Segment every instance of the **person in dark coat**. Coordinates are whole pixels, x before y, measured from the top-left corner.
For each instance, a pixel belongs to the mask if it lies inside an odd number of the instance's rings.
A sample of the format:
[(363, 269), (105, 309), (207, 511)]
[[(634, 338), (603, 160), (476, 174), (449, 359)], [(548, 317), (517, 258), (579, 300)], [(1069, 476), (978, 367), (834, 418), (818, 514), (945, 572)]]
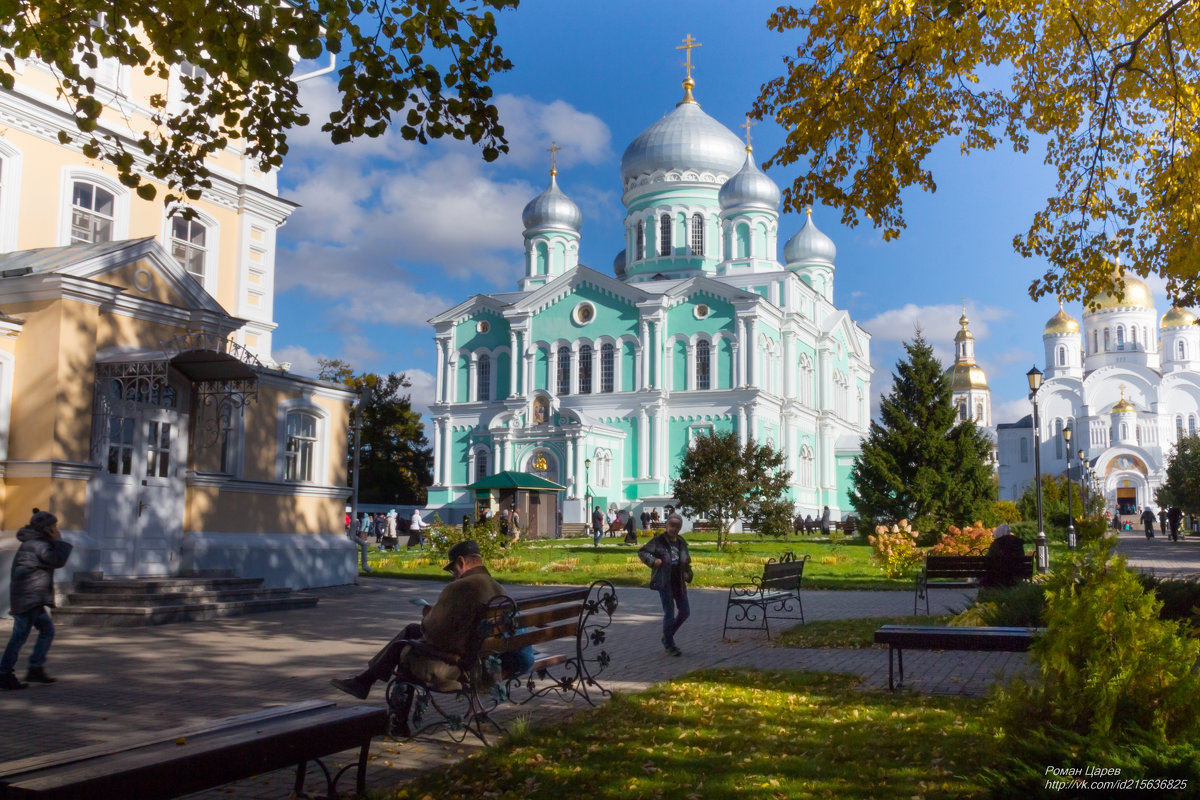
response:
[(593, 530), (594, 546), (598, 546), (599, 541), (603, 534), (604, 526), (604, 516), (597, 504), (592, 514), (592, 526)]
[(1176, 506), (1172, 506), (1169, 510), (1167, 516), (1170, 529), (1170, 536), (1173, 541), (1178, 541), (1179, 535), (1179, 530), (1183, 514), (1181, 510)]
[(626, 514), (626, 519), (624, 527), (625, 533), (623, 544), (628, 545), (637, 545), (637, 534), (631, 508)]
[(1155, 514), (1148, 506), (1142, 511), (1141, 520), (1145, 527), (1145, 534), (1147, 539), (1154, 538)]
[(643, 530), (650, 530), (651, 516), (648, 510), (644, 506), (640, 517), (641, 525)]
[(28, 685), (16, 679), (15, 670), (20, 650), (29, 636), (31, 628), (37, 628), (38, 638), (31, 655), (25, 681), (50, 684), (56, 681), (45, 673), (46, 658), (56, 630), (47, 609), (55, 606), (53, 574), (55, 569), (64, 566), (73, 546), (61, 538), (55, 514), (35, 510), (28, 525), (18, 531), (17, 537), (21, 544), (14, 557), (10, 583), (10, 610), (14, 621), (11, 636), (0, 660), (0, 690), (24, 689)]
[(822, 535), (827, 536), (831, 533), (830, 511), (828, 506), (824, 506), (820, 520), (820, 531)]
[(1000, 587), (1013, 586), (1025, 579), (1023, 559), (1025, 555), (1021, 539), (1012, 533), (1009, 524), (1000, 524), (993, 531), (994, 540), (985, 555), (985, 566), (986, 572), (981, 581), (981, 586)]
[(691, 579), (690, 555), (687, 542), (679, 535), (684, 521), (680, 516), (673, 514), (667, 518), (664, 532), (653, 537), (639, 551), (639, 559), (651, 569), (650, 589), (658, 590), (664, 613), (662, 643), (668, 655), (677, 656), (683, 655), (674, 640), (674, 635), (691, 614), (686, 585)]

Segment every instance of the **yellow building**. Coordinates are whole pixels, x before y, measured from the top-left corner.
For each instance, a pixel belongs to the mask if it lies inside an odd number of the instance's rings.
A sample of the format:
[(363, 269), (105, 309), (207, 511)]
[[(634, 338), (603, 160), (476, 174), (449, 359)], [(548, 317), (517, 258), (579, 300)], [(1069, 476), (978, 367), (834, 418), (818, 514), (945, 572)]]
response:
[[(295, 206), (277, 195), (275, 174), (262, 173), (233, 146), (212, 160), (212, 181), (188, 220), (120, 185), (111, 166), (88, 158), (49, 67), (30, 59), (17, 64), (15, 90), (0, 92), (0, 529), (0, 581), (7, 580), (17, 529), (26, 523), (33, 507), (52, 510), (76, 551), (58, 580), (69, 581), (75, 572), (101, 572), (108, 576), (173, 575), (185, 570), (232, 569), (244, 577), (265, 577), (267, 586), (309, 587), (353, 582), (356, 552), (343, 533), (349, 392), (337, 385), (290, 375), (271, 359), (276, 233)], [(162, 80), (104, 61), (94, 71), (105, 131), (129, 140), (148, 123), (150, 95), (164, 91)], [(165, 88), (169, 102), (178, 102), (182, 91), (174, 71)]]

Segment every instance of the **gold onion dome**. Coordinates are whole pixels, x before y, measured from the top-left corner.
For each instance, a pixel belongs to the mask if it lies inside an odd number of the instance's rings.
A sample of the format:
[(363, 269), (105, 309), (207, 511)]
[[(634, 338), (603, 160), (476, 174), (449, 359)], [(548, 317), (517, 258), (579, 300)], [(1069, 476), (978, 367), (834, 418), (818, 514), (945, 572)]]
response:
[(1124, 397), (1124, 390), (1122, 387), (1121, 394), (1121, 399), (1113, 406), (1111, 413), (1115, 414), (1126, 413), (1136, 413), (1136, 407)]
[(1165, 328), (1192, 325), (1196, 324), (1197, 317), (1190, 311), (1173, 305), (1163, 316), (1161, 320), (1160, 327)]
[(1078, 334), (1081, 330), (1078, 321), (1065, 312), (1060, 301), (1059, 311), (1046, 323), (1044, 330), (1044, 335), (1075, 333)]
[(1137, 307), (1153, 309), (1154, 305), (1152, 292), (1146, 282), (1131, 273), (1126, 272), (1114, 277), (1114, 281), (1121, 283), (1124, 287), (1123, 297), (1118, 300), (1111, 292), (1105, 292), (1097, 298), (1098, 309), (1108, 309), (1124, 307)]
[(952, 390), (979, 389), (988, 389), (986, 375), (982, 368), (973, 363), (956, 363), (947, 370), (946, 374), (950, 381)]

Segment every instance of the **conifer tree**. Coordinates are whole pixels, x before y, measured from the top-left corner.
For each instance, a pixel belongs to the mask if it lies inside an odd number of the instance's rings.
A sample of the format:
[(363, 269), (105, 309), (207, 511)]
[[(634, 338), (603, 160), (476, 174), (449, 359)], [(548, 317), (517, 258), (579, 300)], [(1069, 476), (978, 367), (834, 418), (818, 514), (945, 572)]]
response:
[(949, 525), (970, 523), (982, 517), (996, 495), (989, 462), (990, 442), (972, 420), (957, 421), (949, 379), (919, 330), (914, 340), (904, 344), (908, 356), (897, 363), (892, 392), (881, 400), (880, 422), (873, 422), (852, 471), (850, 498), (859, 516), (876, 524), (891, 523), (908, 518), (915, 529), (926, 532), (942, 530)]

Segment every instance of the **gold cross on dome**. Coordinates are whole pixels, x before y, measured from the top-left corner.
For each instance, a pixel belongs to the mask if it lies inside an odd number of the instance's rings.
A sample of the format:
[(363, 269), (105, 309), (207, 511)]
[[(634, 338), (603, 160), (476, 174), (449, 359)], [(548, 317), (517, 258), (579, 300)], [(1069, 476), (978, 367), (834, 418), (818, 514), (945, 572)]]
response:
[(551, 156), (551, 175), (556, 175), (556, 153), (562, 150), (562, 147), (557, 146), (556, 141), (552, 141), (551, 147), (547, 149)]
[(702, 44), (694, 40), (689, 32), (685, 37), (682, 45), (676, 47), (677, 50), (686, 50), (686, 59), (684, 63), (687, 71), (685, 76), (690, 79), (691, 75), (691, 70), (694, 66), (691, 61), (691, 50), (698, 47), (702, 46)]
[(743, 127), (745, 130), (746, 147), (748, 151), (751, 149), (751, 138), (752, 140), (751, 130), (752, 126), (758, 124), (757, 121), (751, 119), (750, 115), (748, 113), (745, 117), (745, 122), (738, 127)]

